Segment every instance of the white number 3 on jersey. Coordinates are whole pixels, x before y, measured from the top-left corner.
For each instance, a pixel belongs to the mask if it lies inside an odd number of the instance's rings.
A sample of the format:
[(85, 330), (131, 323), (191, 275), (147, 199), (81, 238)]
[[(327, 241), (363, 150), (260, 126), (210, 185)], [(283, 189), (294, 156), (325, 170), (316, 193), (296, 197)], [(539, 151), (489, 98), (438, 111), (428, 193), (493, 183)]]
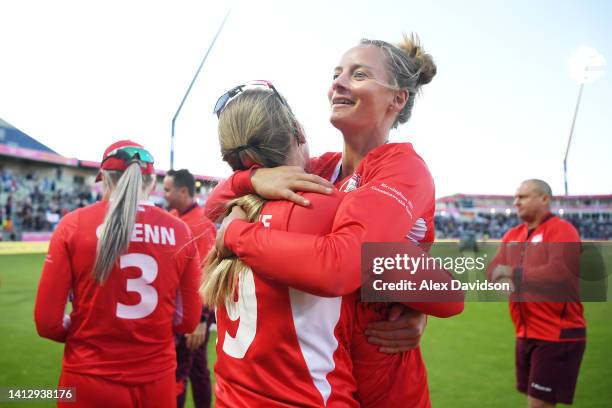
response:
[(136, 319), (143, 318), (151, 314), (156, 308), (158, 301), (158, 294), (154, 287), (150, 286), (157, 276), (158, 272), (158, 266), (156, 260), (151, 256), (144, 254), (133, 253), (120, 256), (120, 268), (123, 269), (130, 267), (137, 267), (142, 273), (140, 277), (132, 279), (127, 279), (127, 292), (136, 292), (140, 294), (141, 300), (137, 305), (126, 305), (119, 302), (117, 304), (116, 314), (119, 318), (130, 319)]
[(253, 273), (248, 268), (243, 275), (239, 277), (238, 288), (238, 301), (234, 303), (233, 299), (226, 301), (225, 305), (228, 317), (232, 321), (240, 320), (235, 338), (226, 331), (223, 345), (223, 351), (230, 356), (239, 359), (243, 358), (254, 339), (256, 334), (257, 322), (257, 303)]

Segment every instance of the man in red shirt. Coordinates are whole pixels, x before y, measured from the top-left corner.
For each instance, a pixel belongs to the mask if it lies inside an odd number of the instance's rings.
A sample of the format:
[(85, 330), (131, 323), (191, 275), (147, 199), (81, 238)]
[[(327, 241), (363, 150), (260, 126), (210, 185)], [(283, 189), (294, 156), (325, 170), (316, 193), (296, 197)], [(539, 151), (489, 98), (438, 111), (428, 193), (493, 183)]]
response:
[(514, 203), (519, 216), (525, 222), (509, 230), (502, 239), (503, 243), (489, 270), (492, 281), (511, 281), (515, 289), (510, 299), (510, 311), (516, 334), (516, 364), (517, 390), (527, 394), (529, 408), (554, 407), (557, 402), (568, 404), (572, 403), (580, 365), (585, 348), (586, 338), (586, 324), (583, 314), (583, 307), (578, 298), (577, 282), (580, 251), (580, 237), (573, 225), (550, 213), (551, 190), (548, 184), (541, 180), (532, 179), (523, 182), (516, 193)]
[[(191, 378), (193, 397), (196, 408), (210, 407), (211, 401), (211, 389), (210, 374), (207, 361), (207, 350), (208, 332), (213, 314), (208, 308), (203, 308), (200, 323), (192, 334), (176, 335), (177, 349), (177, 407), (183, 407), (185, 402), (187, 380)], [(172, 214), (178, 217), (186, 223), (191, 231), (196, 243), (202, 262), (206, 257), (207, 253), (213, 245), (215, 240), (215, 225), (204, 215), (204, 209), (198, 205), (195, 199), (195, 177), (186, 169), (176, 170), (170, 170), (164, 180), (164, 195)]]

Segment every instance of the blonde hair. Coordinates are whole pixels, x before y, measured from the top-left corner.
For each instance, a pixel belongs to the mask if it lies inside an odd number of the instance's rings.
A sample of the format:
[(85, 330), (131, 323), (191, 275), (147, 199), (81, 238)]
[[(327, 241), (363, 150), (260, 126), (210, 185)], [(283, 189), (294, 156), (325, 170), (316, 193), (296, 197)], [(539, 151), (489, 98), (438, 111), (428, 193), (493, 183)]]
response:
[[(259, 89), (249, 89), (231, 100), (220, 115), (218, 127), (219, 139), (223, 159), (235, 170), (246, 169), (250, 161), (265, 167), (276, 167), (286, 163), (294, 137), (299, 143), (301, 130), (300, 126), (288, 105), (280, 96), (271, 90)], [(203, 280), (200, 290), (204, 303), (212, 307), (221, 305), (234, 294), (238, 278), (248, 267), (236, 257), (223, 259), (215, 248), (209, 254), (205, 262)], [(261, 210), (266, 201), (257, 195), (251, 194), (231, 201), (224, 215), (228, 215), (234, 205), (240, 206), (247, 214), (248, 220), (252, 222), (258, 221)]]
[(291, 145), (293, 136), (299, 140), (301, 129), (290, 108), (279, 96), (271, 90), (259, 89), (251, 89), (245, 91), (229, 102), (220, 115), (218, 126), (219, 141), (223, 159), (235, 170), (242, 170), (248, 168), (251, 161), (265, 167), (276, 167), (282, 165), (286, 162)]
[(94, 280), (100, 283), (105, 281), (120, 255), (127, 250), (135, 223), (138, 205), (138, 201), (146, 197), (149, 189), (153, 185), (154, 175), (141, 175), (140, 164), (134, 161), (123, 171), (102, 170), (103, 190), (110, 193), (109, 206), (100, 230), (100, 235), (97, 243), (96, 256), (92, 272)]
[[(209, 253), (205, 262), (204, 268), (203, 279), (200, 289), (200, 294), (205, 304), (210, 307), (215, 307), (223, 305), (227, 299), (233, 297), (239, 277), (250, 268), (237, 257), (226, 258), (222, 258), (215, 247)], [(236, 205), (241, 207), (247, 213), (247, 217), (250, 222), (258, 221), (261, 210), (266, 201), (257, 195), (251, 194), (231, 201), (226, 212), (226, 216), (230, 212), (232, 207)]]
[(411, 115), (416, 95), (420, 92), (421, 86), (430, 82), (437, 73), (437, 68), (431, 55), (426, 53), (421, 45), (418, 35), (413, 33), (409, 36), (404, 34), (403, 39), (399, 44), (395, 45), (379, 40), (362, 39), (359, 45), (371, 45), (380, 48), (384, 53), (386, 57), (386, 61), (387, 71), (391, 81), (391, 86), (400, 89), (404, 89), (408, 91), (408, 99), (404, 107), (400, 112), (394, 122), (391, 128), (395, 128), (400, 124), (406, 123)]

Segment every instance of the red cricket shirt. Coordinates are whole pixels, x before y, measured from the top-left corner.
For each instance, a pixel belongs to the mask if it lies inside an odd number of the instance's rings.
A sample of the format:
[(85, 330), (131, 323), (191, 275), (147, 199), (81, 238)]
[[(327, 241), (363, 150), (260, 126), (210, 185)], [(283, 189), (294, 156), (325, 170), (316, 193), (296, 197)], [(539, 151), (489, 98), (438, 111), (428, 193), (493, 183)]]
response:
[[(103, 201), (68, 213), (60, 222), (52, 237), (39, 284), (34, 313), (37, 330), (41, 336), (65, 343), (63, 369), (74, 373), (101, 376), (107, 379), (128, 384), (146, 383), (162, 378), (176, 369), (176, 362), (173, 332), (192, 332), (200, 319), (201, 305), (198, 290), (200, 279), (199, 254), (186, 224), (175, 217), (149, 203), (140, 203), (133, 232), (127, 252), (121, 256), (102, 285), (93, 280), (91, 274), (95, 257), (99, 231), (107, 210), (108, 202)], [(72, 301), (72, 310), (68, 318), (64, 313), (68, 299)]]
[(186, 223), (190, 230), (196, 243), (202, 262), (204, 262), (208, 253), (215, 243), (216, 230), (215, 226), (206, 215), (204, 208), (194, 203), (194, 205), (185, 212), (181, 214), (176, 210), (169, 211), (172, 215), (176, 216)]
[[(424, 162), (416, 153), (410, 144), (386, 144), (375, 149), (366, 156), (352, 176), (336, 183), (341, 191), (349, 192), (338, 208), (331, 233), (324, 236), (269, 230), (259, 225), (235, 220), (226, 230), (225, 243), (246, 263), (263, 276), (311, 293), (326, 296), (349, 295), (360, 287), (360, 252), (362, 242), (400, 242), (407, 239), (413, 242), (432, 242), (434, 237), (433, 218), (435, 205), (433, 180)], [(388, 355), (378, 352), (378, 347), (367, 342), (364, 331), (368, 322), (386, 319), (386, 308), (374, 307), (356, 307), (356, 323), (351, 346), (360, 401), (364, 406), (375, 406), (383, 401), (391, 404), (397, 403), (420, 407), (429, 406), (426, 376), (419, 349), (400, 354)], [(215, 218), (219, 214), (220, 202), (252, 190), (249, 171), (236, 173), (210, 197), (206, 213)], [(311, 171), (335, 182), (340, 172), (341, 158), (340, 153), (329, 153), (311, 161)], [(449, 316), (462, 312), (463, 302), (420, 302), (408, 304), (418, 310), (443, 316)], [(438, 277), (450, 282), (450, 275)]]
[[(572, 286), (578, 282), (576, 275), (580, 256), (580, 237), (573, 225), (558, 217), (550, 214), (531, 232), (525, 223), (510, 229), (502, 239), (503, 244), (489, 268), (490, 272), (499, 264), (512, 266), (514, 270), (514, 279), (518, 288), (537, 288), (538, 293), (545, 293), (547, 287), (558, 288), (560, 283)], [(586, 322), (584, 318), (582, 304), (578, 301), (553, 302), (529, 301), (529, 291), (525, 293), (526, 301), (514, 301), (511, 296), (510, 310), (517, 337), (529, 338), (550, 341), (572, 341), (586, 339)], [(569, 290), (575, 290), (576, 294), (572, 298), (578, 298), (577, 289), (570, 286)], [(541, 294), (536, 298), (543, 299)]]

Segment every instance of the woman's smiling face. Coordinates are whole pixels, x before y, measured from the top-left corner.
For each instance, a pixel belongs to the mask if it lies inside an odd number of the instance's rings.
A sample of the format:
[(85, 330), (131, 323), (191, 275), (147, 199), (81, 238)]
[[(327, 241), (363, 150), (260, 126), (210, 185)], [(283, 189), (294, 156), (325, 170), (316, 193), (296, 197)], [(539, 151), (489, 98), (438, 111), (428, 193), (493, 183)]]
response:
[(394, 115), (390, 108), (392, 104), (395, 91), (386, 68), (386, 56), (380, 48), (370, 45), (360, 45), (349, 50), (343, 55), (339, 64), (334, 70), (333, 81), (328, 92), (328, 97), (331, 107), (330, 121), (337, 128), (342, 131), (353, 128), (357, 128), (365, 130), (371, 127), (380, 125), (388, 115)]

